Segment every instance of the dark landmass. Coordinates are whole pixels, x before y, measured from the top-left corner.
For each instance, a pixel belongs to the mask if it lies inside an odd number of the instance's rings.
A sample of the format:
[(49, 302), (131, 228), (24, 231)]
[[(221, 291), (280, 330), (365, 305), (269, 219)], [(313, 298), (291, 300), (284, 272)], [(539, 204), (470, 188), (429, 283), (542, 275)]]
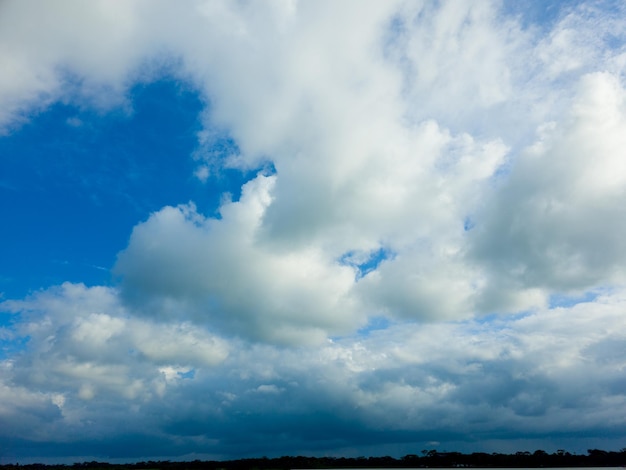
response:
[(287, 456), (275, 458), (254, 458), (223, 461), (151, 461), (128, 464), (113, 464), (97, 461), (69, 464), (32, 464), (22, 465), (16, 464), (0, 465), (1, 470), (189, 470), (260, 470), (354, 468), (474, 468), (478, 467), (501, 468), (582, 467), (615, 467), (626, 466), (626, 447), (619, 452), (590, 449), (586, 455), (572, 454), (563, 450), (550, 454), (542, 450), (532, 452), (516, 452), (515, 454), (483, 453), (464, 454), (456, 452), (439, 452), (435, 450), (421, 451), (421, 455), (410, 454), (398, 459), (389, 456), (348, 458), (342, 457), (319, 457)]

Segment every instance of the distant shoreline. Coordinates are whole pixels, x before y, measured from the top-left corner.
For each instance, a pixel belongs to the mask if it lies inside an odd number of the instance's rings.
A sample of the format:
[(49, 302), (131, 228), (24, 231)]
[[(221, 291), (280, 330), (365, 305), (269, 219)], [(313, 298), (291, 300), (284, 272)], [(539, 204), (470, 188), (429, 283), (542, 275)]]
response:
[(595, 449), (589, 449), (586, 454), (573, 454), (563, 450), (550, 454), (542, 450), (517, 452), (513, 454), (489, 453), (478, 452), (467, 454), (456, 452), (440, 452), (436, 450), (422, 450), (421, 455), (409, 454), (399, 458), (384, 456), (360, 457), (323, 457), (285, 456), (273, 458), (265, 457), (218, 461), (214, 460), (208, 461), (195, 460), (191, 461), (144, 461), (132, 463), (111, 463), (95, 461), (70, 464), (44, 464), (40, 463), (24, 464), (17, 463), (0, 465), (0, 469), (7, 470), (69, 470), (246, 470), (341, 469), (398, 469), (441, 468), (451, 469), (462, 468), (480, 469), (503, 468), (559, 468), (609, 468), (622, 469), (626, 468), (626, 447), (618, 452)]

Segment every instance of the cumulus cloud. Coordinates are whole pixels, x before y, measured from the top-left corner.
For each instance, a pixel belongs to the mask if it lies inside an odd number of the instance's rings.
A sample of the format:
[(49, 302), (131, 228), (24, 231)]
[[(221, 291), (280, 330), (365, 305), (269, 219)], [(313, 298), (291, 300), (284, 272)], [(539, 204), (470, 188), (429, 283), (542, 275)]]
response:
[[(48, 392), (91, 400), (100, 392), (112, 397), (116, 395), (132, 400), (163, 392), (162, 367), (211, 367), (223, 361), (228, 355), (228, 344), (207, 331), (183, 322), (152, 322), (131, 317), (121, 303), (117, 292), (110, 288), (98, 287), (88, 288), (83, 285), (65, 283), (60, 287), (41, 292), (26, 300), (3, 302), (3, 310), (21, 313), (25, 318), (19, 323), (18, 334), (28, 338), (28, 354), (6, 362), (16, 382), (22, 386), (37, 389), (43, 386)], [(149, 368), (141, 366), (150, 363)]]
[[(501, 2), (258, 2), (195, 1), (183, 6), (170, 1), (93, 2), (59, 1), (53, 4), (21, 0), (0, 3), (0, 54), (5, 72), (0, 78), (0, 127), (7, 135), (57, 101), (104, 112), (114, 108), (133, 113), (127, 90), (136, 83), (172, 77), (195, 91), (204, 105), (196, 151), (172, 159), (194, 159), (196, 179), (206, 184), (226, 169), (253, 175), (234, 195), (226, 194), (214, 213), (203, 213), (193, 202), (163, 207), (137, 224), (115, 262), (116, 282), (108, 287), (68, 283), (0, 304), (17, 319), (0, 334), (19, 345), (1, 355), (0, 399), (0, 430), (16, 442), (79, 442), (101, 456), (120, 443), (116, 423), (126, 422), (131, 443), (148, 437), (167, 455), (258, 453), (293, 453), (401, 443), (455, 442), (462, 447), (507, 436), (559, 440), (569, 433), (624, 436), (624, 298), (626, 166), (625, 7), (611, 2), (578, 3), (540, 27), (504, 13)], [(121, 455), (146, 455), (155, 449), (121, 447)], [(554, 298), (585, 301), (548, 307)], [(231, 143), (216, 150), (220, 138)]]
[[(72, 439), (101, 439), (122, 419), (134, 433), (147, 425), (170, 452), (230, 452), (240, 447), (241, 429), (247, 429), (248, 451), (279, 453), (294, 449), (311, 452), (344, 446), (355, 440), (367, 447), (401, 438), (406, 453), (414, 445), (440, 437), (471, 449), (482, 440), (501, 438), (503, 430), (516, 430), (528, 439), (543, 440), (556, 447), (571, 434), (601, 431), (605, 437), (618, 436), (626, 408), (624, 389), (624, 292), (614, 291), (571, 307), (560, 307), (517, 317), (503, 316), (488, 322), (474, 321), (420, 325), (397, 324), (364, 336), (348, 336), (315, 348), (285, 348), (234, 341), (228, 355), (215, 345), (207, 361), (206, 345), (218, 342), (195, 329), (193, 333), (180, 326), (174, 328), (154, 327), (147, 323), (128, 325), (124, 335), (115, 324), (123, 318), (90, 313), (48, 320), (41, 335), (31, 336), (32, 353), (3, 363), (3, 397), (14, 406), (2, 408), (2, 421), (8, 424), (20, 419), (29, 426), (2, 426), (5, 437), (42, 438), (55, 442)], [(82, 286), (66, 285), (63, 291), (57, 289), (12, 306), (33, 312), (51, 304), (74, 306), (77, 292), (91, 303), (104, 298), (98, 293)], [(131, 342), (143, 333), (182, 352), (161, 348), (158, 354), (150, 354), (150, 341)], [(85, 351), (87, 324), (91, 350)]]
[(493, 308), (508, 308), (506, 299), (526, 290), (541, 290), (545, 296), (552, 292), (571, 293), (623, 283), (624, 244), (619, 234), (623, 232), (623, 203), (626, 170), (622, 154), (626, 125), (625, 90), (616, 76), (605, 72), (582, 76), (572, 106), (561, 121), (546, 124), (540, 128), (538, 140), (526, 149), (511, 173), (507, 182), (488, 204), (483, 217), (484, 224), (473, 231), (472, 253), (486, 265), (493, 279), (485, 293), (485, 302)]
[(241, 200), (220, 206), (221, 219), (205, 219), (191, 206), (164, 208), (134, 230), (128, 248), (120, 255), (116, 269), (124, 279), (125, 294), (138, 309), (150, 315), (163, 315), (176, 318), (188, 317), (201, 324), (223, 325), (232, 332), (267, 340), (302, 344), (321, 340), (330, 332), (348, 332), (364, 318), (351, 291), (355, 272), (349, 267), (340, 265), (315, 247), (285, 252), (265, 246), (256, 239), (262, 215), (271, 201), (270, 193), (275, 177), (259, 175), (244, 186)]
[(0, 40), (4, 72), (0, 84), (0, 98), (3, 110), (0, 116), (0, 125), (7, 129), (24, 122), (33, 110), (39, 111), (57, 100), (68, 100), (80, 95), (91, 103), (106, 109), (122, 103), (124, 90), (130, 72), (137, 68), (137, 61), (142, 59), (145, 49), (134, 25), (137, 3), (122, 4), (118, 3), (97, 2), (88, 7), (80, 2), (63, 1), (54, 5), (36, 1), (4, 2), (0, 7), (1, 27)]

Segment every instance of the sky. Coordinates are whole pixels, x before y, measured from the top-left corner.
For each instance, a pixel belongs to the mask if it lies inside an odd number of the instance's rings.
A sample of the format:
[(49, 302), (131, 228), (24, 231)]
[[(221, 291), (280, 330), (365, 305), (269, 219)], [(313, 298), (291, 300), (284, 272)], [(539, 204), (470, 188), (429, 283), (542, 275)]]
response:
[(481, 452), (621, 450), (626, 444), (626, 5), (619, 0), (544, 1), (482, 0), (340, 1), (4, 0), (0, 9), (0, 463), (222, 459), (283, 455), (354, 456), (419, 454), (423, 450)]

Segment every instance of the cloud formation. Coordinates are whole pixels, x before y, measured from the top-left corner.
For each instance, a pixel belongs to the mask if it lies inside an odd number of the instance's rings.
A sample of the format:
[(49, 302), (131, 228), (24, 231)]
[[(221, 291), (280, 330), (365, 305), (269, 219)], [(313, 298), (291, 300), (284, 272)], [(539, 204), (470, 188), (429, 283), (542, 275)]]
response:
[(128, 248), (120, 254), (115, 270), (122, 276), (126, 297), (146, 314), (175, 318), (187, 316), (200, 324), (224, 325), (227, 331), (258, 339), (299, 344), (323, 341), (328, 331), (350, 331), (364, 315), (357, 309), (358, 303), (350, 291), (354, 281), (354, 273), (351, 268), (339, 265), (316, 247), (280, 252), (257, 242), (257, 233), (267, 206), (272, 202), (270, 194), (276, 177), (259, 175), (244, 186), (239, 202), (226, 202), (220, 208), (221, 219), (207, 219), (198, 214), (194, 206), (168, 207), (151, 216), (149, 220), (134, 228)]
[[(355, 441), (366, 448), (395, 444), (407, 454), (413, 444), (433, 439), (455, 442), (464, 449), (481, 448), (481, 442), (523, 437), (536, 445), (599, 433), (608, 441), (620, 438), (626, 402), (623, 393), (624, 346), (626, 342), (623, 292), (613, 292), (574, 306), (545, 309), (520, 317), (503, 317), (490, 322), (468, 321), (458, 323), (400, 324), (362, 336), (351, 335), (314, 348), (287, 348), (237, 341), (228, 345), (195, 325), (153, 323), (129, 318), (106, 289), (67, 285), (10, 306), (34, 316), (23, 325), (32, 338), (29, 352), (3, 364), (11, 385), (3, 386), (3, 403), (12, 403), (2, 414), (4, 424), (22, 422), (19, 426), (2, 426), (8, 439), (84, 443), (102, 454), (119, 433), (114, 428), (124, 422), (125, 433), (148, 435), (171, 453), (233, 455), (241, 451), (242, 430), (246, 428), (247, 452), (312, 452), (353, 446)], [(128, 457), (141, 457), (130, 446), (117, 451)], [(88, 313), (97, 303), (101, 313)], [(42, 319), (39, 312), (50, 315)]]
[(248, 181), (224, 195), (215, 212), (203, 212), (192, 202), (175, 201), (138, 221), (112, 265), (115, 282), (106, 287), (67, 282), (0, 305), (15, 318), (0, 334), (11, 347), (1, 351), (0, 423), (9, 458), (93, 456), (123, 457), (212, 455), (224, 457), (305, 452), (415, 452), (414, 446), (437, 440), (463, 450), (511, 441), (581, 446), (605, 436), (611, 444), (626, 436), (624, 304), (626, 149), (626, 9), (615, 1), (562, 4), (553, 20), (540, 23), (506, 10), (502, 2), (263, 2), (194, 1), (184, 6), (170, 1), (62, 2), (21, 1), (0, 4), (0, 55), (6, 71), (0, 78), (0, 127), (6, 139), (54, 103), (132, 115), (131, 86), (168, 78), (194, 91), (204, 105), (197, 147), (191, 155), (172, 155), (172, 164), (193, 159), (195, 178), (206, 184), (228, 170), (251, 175)]

